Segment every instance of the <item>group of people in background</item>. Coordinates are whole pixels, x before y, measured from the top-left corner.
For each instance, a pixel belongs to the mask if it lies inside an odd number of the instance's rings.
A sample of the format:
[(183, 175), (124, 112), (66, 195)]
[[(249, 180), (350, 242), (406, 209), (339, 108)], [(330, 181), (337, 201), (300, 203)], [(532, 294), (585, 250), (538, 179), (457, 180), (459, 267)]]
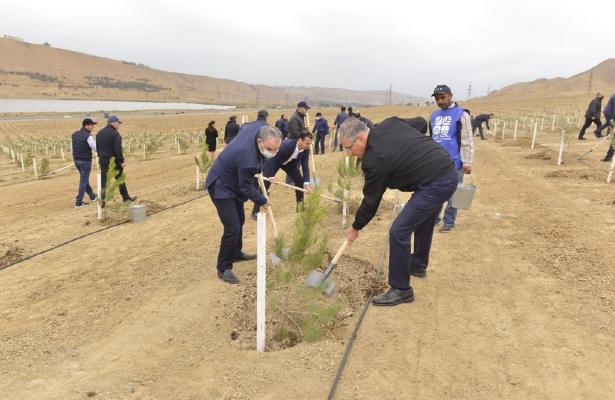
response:
[(75, 207), (80, 208), (88, 206), (88, 202), (83, 200), (86, 193), (91, 201), (99, 201), (98, 195), (94, 192), (89, 183), (89, 179), (92, 167), (93, 154), (97, 153), (101, 176), (101, 187), (100, 200), (105, 206), (107, 176), (111, 160), (114, 159), (116, 175), (112, 178), (120, 180), (119, 191), (124, 202), (131, 202), (136, 200), (137, 196), (130, 196), (125, 182), (122, 178), (125, 165), (122, 147), (122, 138), (119, 131), (122, 121), (116, 115), (110, 115), (107, 119), (107, 125), (98, 131), (95, 138), (92, 133), (97, 122), (87, 117), (82, 122), (82, 128), (71, 135), (71, 143), (73, 160), (80, 176), (77, 195), (75, 201)]
[[(613, 120), (615, 119), (615, 94), (611, 95), (603, 111), (605, 119), (604, 125), (601, 121), (600, 113), (602, 102), (604, 95), (600, 92), (598, 92), (593, 100), (591, 100), (585, 114), (585, 121), (578, 135), (578, 140), (585, 140), (584, 136), (587, 128), (593, 123), (596, 127), (594, 134), (596, 138), (602, 138), (602, 131), (605, 129), (612, 129)], [(600, 160), (606, 162), (612, 161), (615, 150), (615, 141), (612, 140), (605, 157)]]

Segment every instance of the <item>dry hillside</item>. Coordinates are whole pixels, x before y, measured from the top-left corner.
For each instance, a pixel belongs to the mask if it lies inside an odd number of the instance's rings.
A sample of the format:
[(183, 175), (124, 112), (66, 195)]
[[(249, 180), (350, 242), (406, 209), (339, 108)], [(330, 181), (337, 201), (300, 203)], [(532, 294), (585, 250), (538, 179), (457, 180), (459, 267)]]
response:
[[(344, 103), (361, 105), (372, 104), (387, 104), (389, 95), (384, 91), (359, 91), (330, 88), (306, 87), (275, 87), (263, 85), (254, 85), (231, 80), (162, 71), (129, 61), (114, 60), (47, 46), (0, 38), (0, 97), (19, 98), (51, 98), (74, 99), (171, 101), (240, 105), (291, 105), (301, 98), (319, 104), (331, 104)], [(422, 101), (418, 98), (393, 92), (392, 102), (398, 104)]]

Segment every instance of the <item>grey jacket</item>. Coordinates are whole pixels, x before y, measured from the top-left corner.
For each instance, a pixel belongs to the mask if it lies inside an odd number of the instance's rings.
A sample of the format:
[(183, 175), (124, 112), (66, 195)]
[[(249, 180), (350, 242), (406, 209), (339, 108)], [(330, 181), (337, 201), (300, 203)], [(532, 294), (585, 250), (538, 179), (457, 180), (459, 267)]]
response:
[(305, 123), (304, 119), (305, 117), (296, 111), (291, 117), (288, 122), (288, 139), (298, 139), (300, 133), (306, 130)]

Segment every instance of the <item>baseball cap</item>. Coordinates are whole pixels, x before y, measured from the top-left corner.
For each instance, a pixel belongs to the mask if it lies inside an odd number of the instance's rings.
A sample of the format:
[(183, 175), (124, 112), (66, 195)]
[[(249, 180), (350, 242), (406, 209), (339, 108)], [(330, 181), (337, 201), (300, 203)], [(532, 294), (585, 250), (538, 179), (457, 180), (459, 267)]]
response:
[(85, 118), (82, 122), (82, 126), (90, 125), (94, 125), (98, 123), (96, 122), (90, 118)]
[(112, 123), (116, 122), (121, 124), (122, 123), (118, 116), (114, 115), (110, 115), (108, 119), (107, 120), (108, 123)]
[(439, 94), (452, 94), (451, 88), (446, 85), (437, 85), (434, 90), (432, 95), (431, 96), (433, 97)]
[(297, 108), (302, 108), (309, 109), (312, 107), (309, 107), (307, 103), (305, 101), (301, 101), (297, 104)]

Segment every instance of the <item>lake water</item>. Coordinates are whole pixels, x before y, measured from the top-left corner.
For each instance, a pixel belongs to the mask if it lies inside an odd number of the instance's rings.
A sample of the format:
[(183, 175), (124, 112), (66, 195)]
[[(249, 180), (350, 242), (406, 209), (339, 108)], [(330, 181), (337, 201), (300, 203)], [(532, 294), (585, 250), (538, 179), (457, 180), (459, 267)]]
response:
[(126, 111), (149, 110), (212, 110), (216, 109), (223, 110), (233, 109), (235, 106), (229, 106), (189, 103), (142, 102), (124, 101), (101, 101), (79, 100), (58, 100), (36, 99), (0, 99), (0, 113), (39, 112), (82, 112), (105, 111)]

